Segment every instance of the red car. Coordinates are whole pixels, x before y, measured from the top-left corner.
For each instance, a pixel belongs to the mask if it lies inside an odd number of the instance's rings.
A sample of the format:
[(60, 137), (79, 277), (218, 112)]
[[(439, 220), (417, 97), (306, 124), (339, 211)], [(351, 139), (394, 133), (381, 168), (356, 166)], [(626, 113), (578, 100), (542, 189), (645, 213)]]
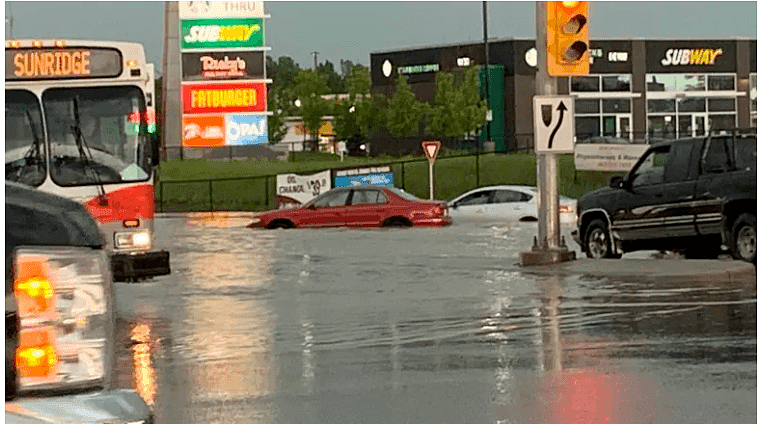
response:
[(447, 211), (446, 201), (432, 201), (420, 199), (397, 188), (371, 185), (358, 185), (332, 189), (298, 208), (268, 211), (254, 215), (250, 228), (259, 228), (334, 227), (340, 226), (357, 227), (416, 226), (446, 226), (452, 223)]

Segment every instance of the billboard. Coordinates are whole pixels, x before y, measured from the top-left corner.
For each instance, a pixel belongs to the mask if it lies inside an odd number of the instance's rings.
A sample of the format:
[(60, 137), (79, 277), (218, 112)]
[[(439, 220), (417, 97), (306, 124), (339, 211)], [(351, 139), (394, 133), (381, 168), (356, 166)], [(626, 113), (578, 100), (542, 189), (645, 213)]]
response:
[(311, 175), (299, 175), (294, 173), (277, 175), (276, 182), (276, 187), (279, 204), (279, 209), (299, 206), (328, 191), (331, 189), (330, 181), (331, 177), (331, 171), (327, 170)]
[(390, 187), (394, 187), (393, 175), (390, 166), (381, 166), (379, 167), (371, 167), (336, 170), (334, 180), (334, 187), (342, 187), (355, 185), (370, 184), (381, 185)]
[(264, 47), (263, 18), (238, 18), (236, 19), (204, 19), (184, 20), (180, 21), (180, 43), (181, 50), (249, 49)]
[(226, 145), (242, 145), (265, 144), (268, 142), (267, 120), (267, 115), (239, 114), (225, 114), (226, 141)]
[(226, 141), (225, 136), (225, 124), (223, 115), (184, 115), (182, 119), (182, 145), (185, 147), (217, 147), (224, 146)]
[(182, 84), (183, 114), (196, 114), (222, 112), (266, 112), (266, 82), (238, 82), (234, 83)]
[(237, 146), (259, 144), (264, 144), (268, 143), (267, 116), (260, 114), (211, 114), (209, 115), (184, 115), (182, 121), (183, 134), (182, 141), (184, 147), (210, 147)]
[(184, 81), (228, 80), (233, 79), (265, 79), (265, 66), (264, 61), (265, 51), (260, 51), (187, 53), (182, 53), (182, 73)]

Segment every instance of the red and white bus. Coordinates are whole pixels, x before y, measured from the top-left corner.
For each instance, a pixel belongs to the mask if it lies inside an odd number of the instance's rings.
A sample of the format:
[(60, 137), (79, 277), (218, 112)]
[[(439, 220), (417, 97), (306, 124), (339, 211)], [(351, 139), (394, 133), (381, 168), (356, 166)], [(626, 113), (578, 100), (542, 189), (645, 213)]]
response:
[(5, 174), (7, 179), (81, 202), (98, 221), (112, 257), (112, 267), (116, 281), (135, 280), (169, 273), (169, 252), (153, 250), (154, 216), (153, 172), (157, 156), (153, 65), (146, 63), (143, 46), (139, 43), (74, 40), (6, 40), (5, 61)]

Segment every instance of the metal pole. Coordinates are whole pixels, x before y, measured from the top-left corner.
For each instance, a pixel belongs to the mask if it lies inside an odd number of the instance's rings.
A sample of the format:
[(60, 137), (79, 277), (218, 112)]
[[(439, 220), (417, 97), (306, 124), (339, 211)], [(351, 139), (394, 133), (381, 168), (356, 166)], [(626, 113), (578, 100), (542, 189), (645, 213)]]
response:
[(433, 162), (429, 162), (429, 176), (430, 196), (430, 200), (433, 200), (434, 197), (433, 192)]
[[(540, 196), (538, 228), (540, 241), (543, 249), (560, 249), (559, 213), (558, 215), (559, 202), (557, 172), (557, 154), (537, 154), (537, 185)], [(538, 95), (553, 95), (557, 94), (556, 78), (549, 76), (547, 68), (547, 49), (545, 40), (546, 18), (546, 5), (544, 1), (536, 1), (536, 36), (537, 62), (536, 87)]]
[(269, 193), (268, 174), (265, 178), (265, 209), (269, 209)]
[(213, 193), (212, 184), (212, 180), (209, 180), (209, 189), (210, 207), (210, 212), (214, 211), (213, 210)]
[(480, 151), (476, 151), (476, 159), (475, 163), (476, 171), (476, 188), (480, 187), (480, 167), (479, 163)]
[[(484, 64), (485, 64), (484, 80), (485, 84), (485, 98), (487, 102), (487, 107), (490, 109), (489, 79), (488, 75), (489, 71), (489, 49), (488, 45), (487, 2), (483, 0), (482, 4), (483, 14), (483, 32), (484, 40), (485, 60)], [(486, 142), (491, 142), (491, 121), (487, 121), (486, 128)]]
[(404, 190), (405, 190), (405, 166), (406, 162), (402, 162), (401, 164), (402, 166), (401, 175), (402, 173), (401, 189)]

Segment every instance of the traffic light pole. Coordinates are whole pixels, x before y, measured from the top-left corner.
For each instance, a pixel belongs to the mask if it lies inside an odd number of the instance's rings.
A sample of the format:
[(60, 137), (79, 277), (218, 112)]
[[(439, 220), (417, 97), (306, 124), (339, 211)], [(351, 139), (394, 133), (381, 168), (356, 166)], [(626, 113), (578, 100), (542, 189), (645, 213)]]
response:
[[(520, 266), (551, 264), (575, 259), (575, 252), (569, 251), (561, 241), (560, 230), (557, 154), (552, 153), (537, 153), (537, 182), (539, 197), (538, 241), (535, 241), (531, 252), (520, 252), (519, 261)], [(536, 85), (537, 95), (557, 95), (556, 78), (549, 75), (547, 66), (546, 23), (546, 5), (544, 1), (536, 1), (536, 38), (537, 62)]]

